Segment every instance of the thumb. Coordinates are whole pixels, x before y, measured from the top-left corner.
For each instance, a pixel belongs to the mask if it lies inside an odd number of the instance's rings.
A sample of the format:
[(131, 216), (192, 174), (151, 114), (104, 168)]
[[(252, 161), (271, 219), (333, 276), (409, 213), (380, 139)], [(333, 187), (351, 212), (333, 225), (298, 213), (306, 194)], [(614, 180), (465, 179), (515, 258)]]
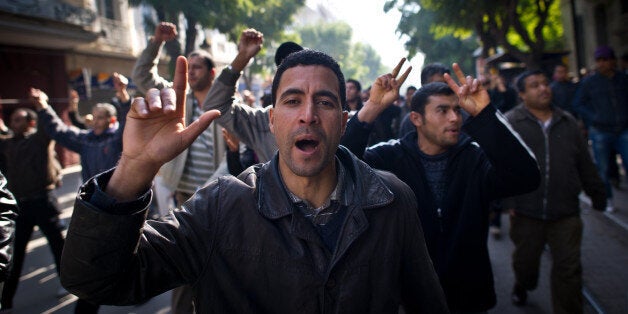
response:
[(210, 111), (203, 113), (199, 118), (184, 129), (181, 133), (183, 143), (186, 147), (190, 145), (211, 123), (215, 119), (221, 115), (219, 110), (211, 110)]

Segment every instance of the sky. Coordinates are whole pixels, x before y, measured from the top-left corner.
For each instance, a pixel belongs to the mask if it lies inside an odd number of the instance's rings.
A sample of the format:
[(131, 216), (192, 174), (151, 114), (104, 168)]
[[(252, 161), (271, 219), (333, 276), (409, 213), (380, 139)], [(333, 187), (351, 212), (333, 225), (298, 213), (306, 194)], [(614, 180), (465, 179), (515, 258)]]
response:
[[(394, 10), (384, 13), (383, 8), (386, 0), (307, 0), (307, 5), (313, 7), (320, 3), (332, 11), (338, 19), (344, 21), (352, 27), (353, 31), (353, 42), (359, 42), (368, 43), (378, 52), (382, 59), (382, 63), (392, 69), (399, 61), (402, 57), (407, 56), (407, 52), (403, 46), (404, 40), (399, 38), (395, 31), (401, 15), (398, 11)], [(412, 65), (413, 69), (404, 86), (410, 85), (420, 86), (420, 72), (423, 62), (423, 56), (420, 53), (402, 67), (402, 72), (407, 68), (408, 64)], [(402, 88), (402, 94), (406, 90)]]

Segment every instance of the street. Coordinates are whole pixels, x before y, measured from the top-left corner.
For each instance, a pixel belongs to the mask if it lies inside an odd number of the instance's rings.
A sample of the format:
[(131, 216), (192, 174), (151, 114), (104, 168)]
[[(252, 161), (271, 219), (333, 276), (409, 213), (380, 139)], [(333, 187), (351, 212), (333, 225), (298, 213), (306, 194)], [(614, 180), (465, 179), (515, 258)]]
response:
[[(584, 230), (582, 255), (584, 286), (585, 313), (627, 314), (628, 309), (628, 185), (624, 177), (620, 189), (615, 190), (617, 211), (613, 214), (591, 211), (586, 197), (581, 197), (583, 212)], [(54, 266), (52, 256), (42, 235), (37, 230), (29, 244), (20, 284), (14, 302), (13, 313), (73, 313), (76, 296), (66, 295), (60, 298), (55, 295), (61, 287)], [(489, 247), (493, 267), (498, 303), (489, 313), (537, 314), (552, 313), (550, 298), (549, 281), (551, 260), (546, 252), (543, 257), (538, 288), (529, 293), (527, 306), (519, 308), (513, 306), (510, 301), (510, 295), (513, 282), (513, 276), (510, 263), (513, 246), (508, 236), (508, 217), (505, 213), (502, 217), (502, 236), (499, 240), (489, 237)], [(170, 313), (170, 292), (166, 292), (141, 305), (124, 307), (102, 306), (99, 313)], [(80, 171), (75, 168), (66, 171), (63, 186), (57, 190), (60, 203), (64, 209), (63, 218), (67, 225), (71, 215), (72, 203), (80, 181)]]

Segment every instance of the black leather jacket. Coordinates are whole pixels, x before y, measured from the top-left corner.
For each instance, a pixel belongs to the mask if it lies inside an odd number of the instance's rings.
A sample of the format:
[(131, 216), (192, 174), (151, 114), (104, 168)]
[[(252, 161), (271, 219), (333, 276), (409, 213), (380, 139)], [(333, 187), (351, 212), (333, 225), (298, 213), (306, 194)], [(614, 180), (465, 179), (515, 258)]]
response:
[(18, 209), (16, 201), (11, 192), (7, 188), (7, 181), (3, 174), (0, 171), (0, 282), (4, 282), (8, 276), (9, 268), (13, 253), (13, 245), (15, 233), (15, 221), (17, 217)]
[(145, 221), (148, 196), (128, 204), (115, 204), (98, 209), (93, 205), (102, 195), (98, 188), (109, 179), (111, 171), (89, 181), (81, 188), (68, 233), (62, 259), (61, 280), (64, 287), (81, 298), (97, 303), (122, 305), (137, 303), (178, 286), (188, 284), (193, 286), (196, 308), (199, 313), (398, 313), (400, 303), (404, 304), (407, 313), (448, 313), (443, 293), (428, 255), (416, 209), (416, 202), (412, 191), (393, 175), (371, 169), (343, 148), (339, 148), (337, 155), (355, 184), (347, 193), (349, 200), (344, 223), (334, 252), (329, 252), (309, 220), (295, 210), (280, 177), (276, 156), (267, 163), (249, 168), (237, 178), (231, 176), (221, 177), (199, 191), (166, 221)]

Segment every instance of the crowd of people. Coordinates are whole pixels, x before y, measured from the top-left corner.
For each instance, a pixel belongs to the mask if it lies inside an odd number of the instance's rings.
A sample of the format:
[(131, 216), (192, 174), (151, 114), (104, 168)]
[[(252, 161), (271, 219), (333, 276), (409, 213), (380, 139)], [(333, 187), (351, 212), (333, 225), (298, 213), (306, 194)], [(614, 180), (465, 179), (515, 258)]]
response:
[[(140, 303), (172, 289), (172, 313), (255, 312), (286, 313), (306, 312), (397, 313), (401, 307), (407, 313), (487, 313), (497, 302), (487, 242), (490, 233), (499, 237), (502, 212), (509, 213), (510, 237), (514, 244), (512, 304), (525, 307), (528, 293), (538, 285), (540, 256), (547, 245), (552, 256), (551, 296), (554, 313), (582, 313), (581, 221), (579, 199), (582, 190), (592, 199), (592, 209), (614, 211), (611, 169), (620, 154), (624, 168), (628, 161), (628, 76), (617, 68), (614, 51), (606, 45), (595, 50), (596, 71), (577, 83), (569, 79), (566, 65), (556, 64), (552, 80), (541, 70), (525, 70), (510, 82), (496, 70), (478, 78), (466, 75), (458, 65), (426, 64), (421, 71), (421, 86), (410, 85), (399, 95), (411, 69), (403, 58), (390, 73), (382, 74), (365, 90), (357, 79), (345, 78), (337, 61), (325, 53), (290, 42), (282, 44), (275, 53), (276, 73), (261, 107), (249, 90), (236, 90), (242, 72), (263, 47), (264, 35), (252, 28), (242, 31), (234, 60), (218, 73), (212, 55), (200, 49), (177, 59), (173, 81), (158, 75), (159, 57), (165, 42), (177, 39), (175, 24), (161, 22), (135, 64), (131, 75), (143, 97), (129, 97), (127, 77), (113, 73), (116, 95), (111, 103), (96, 104), (87, 120), (77, 115), (77, 101), (70, 107), (74, 125), (68, 127), (49, 105), (46, 93), (34, 87), (28, 92), (34, 109), (20, 108), (11, 113), (9, 131), (0, 136), (1, 167), (0, 182), (1, 203), (0, 278), (5, 283), (1, 305), (4, 312), (11, 310), (28, 242), (36, 225), (48, 240), (63, 287), (78, 297), (75, 313), (97, 313), (101, 304), (123, 305)], [(65, 238), (53, 192), (60, 182), (60, 168), (53, 149), (55, 142), (80, 154), (83, 182)], [(153, 202), (163, 208), (157, 216), (147, 215)], [(586, 137), (591, 139), (592, 159)]]

